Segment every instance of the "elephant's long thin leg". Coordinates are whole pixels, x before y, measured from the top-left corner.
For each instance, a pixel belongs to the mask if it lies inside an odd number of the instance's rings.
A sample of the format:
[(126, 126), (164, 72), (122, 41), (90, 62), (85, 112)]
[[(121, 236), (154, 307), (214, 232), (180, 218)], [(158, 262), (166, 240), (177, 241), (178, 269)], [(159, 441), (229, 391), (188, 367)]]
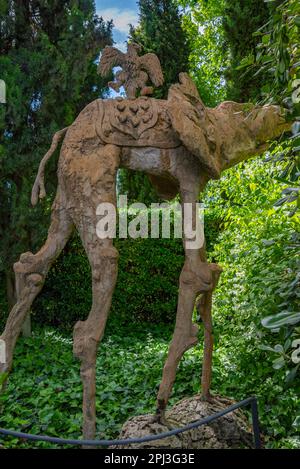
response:
[(202, 369), (201, 385), (202, 387), (202, 397), (208, 400), (210, 397), (210, 391), (212, 368), (213, 340), (213, 328), (211, 311), (212, 303), (212, 294), (211, 292), (203, 294), (197, 307), (204, 325), (204, 351)]
[(92, 267), (93, 301), (92, 308), (88, 317), (85, 321), (80, 321), (76, 323), (74, 330), (74, 355), (81, 361), (81, 377), (83, 385), (83, 435), (84, 439), (92, 439), (95, 437), (96, 421), (96, 405), (95, 401), (96, 387), (96, 358), (98, 345), (103, 336), (114, 290), (117, 277), (117, 262), (118, 254), (116, 249), (112, 246), (105, 246), (100, 243), (93, 246), (90, 245), (86, 247)]
[(13, 354), (14, 348), (24, 322), (34, 300), (42, 288), (47, 274), (51, 265), (61, 252), (68, 240), (72, 232), (73, 225), (71, 220), (63, 206), (59, 190), (52, 209), (51, 224), (48, 233), (47, 239), (43, 247), (34, 255), (29, 252), (21, 255), (20, 259), (14, 266), (16, 281), (17, 300), (8, 317), (4, 331), (0, 338), (5, 345), (5, 352), (6, 358), (5, 363), (0, 363), (0, 372), (9, 372), (12, 366)]
[[(181, 200), (183, 204), (191, 204), (193, 217), (190, 220), (195, 234), (188, 234), (185, 226), (184, 233), (185, 263), (180, 276), (178, 306), (174, 334), (170, 346), (167, 359), (164, 367), (162, 379), (158, 394), (157, 403), (157, 418), (162, 419), (175, 379), (177, 367), (181, 358), (186, 351), (197, 343), (198, 327), (192, 321), (192, 316), (197, 294), (208, 292), (212, 289), (212, 273), (209, 264), (203, 261), (203, 244), (196, 243), (196, 236), (200, 237), (200, 233), (196, 231), (199, 226), (197, 227), (196, 221), (198, 208), (196, 204), (199, 188), (196, 184), (191, 190), (181, 190)], [(186, 222), (185, 218), (187, 210), (187, 205), (183, 211), (183, 218), (184, 226)], [(193, 243), (195, 247), (193, 250)]]
[(210, 389), (212, 373), (212, 369), (213, 339), (212, 308), (212, 303), (213, 291), (216, 287), (222, 270), (217, 264), (210, 264), (210, 268), (212, 269), (213, 279), (213, 289), (210, 291), (202, 295), (197, 305), (198, 310), (204, 325), (204, 354), (202, 370), (202, 377), (201, 381), (202, 387), (202, 397), (205, 401), (210, 399)]
[(98, 345), (103, 336), (117, 278), (117, 266), (118, 252), (113, 246), (113, 239), (100, 239), (96, 231), (97, 221), (97, 210), (101, 203), (110, 204), (114, 210), (116, 206), (116, 174), (119, 163), (119, 148), (112, 146), (106, 146), (99, 149), (95, 152), (88, 155), (88, 160), (85, 165), (84, 179), (75, 181), (80, 195), (80, 204), (74, 204), (74, 210), (72, 216), (79, 232), (91, 266), (92, 276), (92, 288), (93, 298), (92, 307), (87, 319), (76, 323), (74, 330), (74, 355), (81, 361), (81, 376), (83, 387), (83, 439), (91, 439), (95, 438), (96, 422), (96, 405), (95, 401), (96, 387), (96, 358)]

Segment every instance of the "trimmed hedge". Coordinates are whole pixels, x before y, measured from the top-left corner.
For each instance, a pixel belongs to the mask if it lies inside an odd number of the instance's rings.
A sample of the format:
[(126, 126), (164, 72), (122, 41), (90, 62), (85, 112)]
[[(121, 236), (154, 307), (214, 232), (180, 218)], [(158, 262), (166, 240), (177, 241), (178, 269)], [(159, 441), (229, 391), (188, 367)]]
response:
[[(111, 310), (111, 319), (123, 323), (148, 321), (154, 323), (173, 323), (175, 319), (177, 302), (179, 276), (184, 262), (184, 253), (181, 239), (116, 239), (115, 244), (120, 253), (118, 279)], [(51, 268), (42, 291), (33, 304), (33, 320), (42, 325), (57, 326), (71, 331), (76, 321), (85, 319), (90, 311), (92, 299), (90, 266), (78, 235), (74, 234), (61, 255)], [(205, 228), (208, 252), (212, 250), (219, 231), (219, 221), (215, 213), (207, 211), (205, 215)], [(0, 302), (0, 319), (1, 329), (4, 324), (6, 316), (7, 306), (5, 298), (5, 284), (4, 279), (1, 283)]]
[[(118, 280), (112, 303), (111, 314), (119, 322), (136, 321), (134, 322), (149, 321), (155, 323), (169, 323), (174, 321), (176, 312), (179, 276), (184, 260), (182, 240), (154, 239), (117, 239), (115, 244), (120, 254)], [(90, 267), (80, 240), (76, 234), (68, 244), (62, 256), (56, 261), (48, 275), (43, 291), (34, 303), (33, 310), (35, 320), (39, 323), (71, 329), (77, 320), (86, 318), (91, 307), (92, 300)]]

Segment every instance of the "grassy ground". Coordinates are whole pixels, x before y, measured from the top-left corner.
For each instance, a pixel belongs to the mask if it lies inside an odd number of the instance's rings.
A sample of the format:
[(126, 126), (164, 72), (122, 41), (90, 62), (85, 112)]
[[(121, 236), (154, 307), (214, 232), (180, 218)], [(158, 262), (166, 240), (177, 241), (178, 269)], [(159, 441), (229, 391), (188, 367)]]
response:
[[(55, 330), (35, 331), (33, 338), (20, 340), (17, 346), (13, 371), (6, 390), (0, 399), (1, 411), (0, 426), (25, 432), (70, 438), (81, 438), (81, 385), (79, 373), (79, 363), (72, 357), (72, 341), (70, 336), (63, 336)], [(148, 324), (144, 326), (124, 327), (115, 331), (112, 324), (100, 348), (97, 361), (97, 438), (111, 438), (116, 437), (123, 423), (131, 416), (155, 411), (155, 399), (172, 330), (165, 326), (152, 326)], [(213, 387), (220, 393), (239, 400), (252, 394), (251, 367), (248, 388), (229, 354), (221, 352), (217, 345), (214, 361), (215, 377)], [(200, 346), (186, 354), (180, 366), (171, 402), (198, 393), (201, 369), (201, 350)], [(267, 433), (273, 418), (280, 420), (280, 416), (275, 417), (279, 411), (274, 383), (263, 381), (257, 392), (262, 395), (260, 402), (260, 411), (264, 432)], [(56, 447), (45, 443), (34, 443), (7, 438), (1, 443), (8, 448), (33, 447), (37, 448)], [(296, 445), (296, 440), (270, 435), (267, 439), (267, 445), (273, 447), (292, 447)], [(274, 389), (272, 402), (266, 402), (263, 396), (266, 392), (270, 397), (271, 387)], [(292, 399), (287, 393), (282, 399)]]

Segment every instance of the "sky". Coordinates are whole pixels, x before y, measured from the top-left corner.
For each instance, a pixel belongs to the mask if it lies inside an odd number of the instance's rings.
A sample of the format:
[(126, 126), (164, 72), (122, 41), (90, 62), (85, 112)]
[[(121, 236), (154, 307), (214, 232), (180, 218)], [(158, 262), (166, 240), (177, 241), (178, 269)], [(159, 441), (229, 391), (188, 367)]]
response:
[(97, 14), (103, 17), (104, 20), (109, 20), (113, 19), (114, 24), (113, 35), (114, 40), (116, 43), (116, 47), (120, 49), (126, 50), (125, 41), (127, 40), (129, 29), (129, 24), (137, 25), (138, 21), (138, 9), (136, 0), (96, 0), (96, 4)]

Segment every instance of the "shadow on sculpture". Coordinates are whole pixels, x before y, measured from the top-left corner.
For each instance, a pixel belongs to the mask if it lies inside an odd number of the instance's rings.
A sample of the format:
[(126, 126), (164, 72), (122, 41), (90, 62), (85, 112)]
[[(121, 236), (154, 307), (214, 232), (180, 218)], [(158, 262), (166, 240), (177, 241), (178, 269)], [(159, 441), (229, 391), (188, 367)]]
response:
[[(222, 171), (266, 150), (268, 140), (276, 137), (289, 128), (279, 107), (273, 106), (262, 107), (225, 102), (213, 109), (205, 107), (191, 78), (185, 73), (179, 74), (179, 83), (170, 87), (167, 101), (149, 97), (153, 91), (152, 85), (159, 86), (163, 84), (163, 76), (158, 58), (152, 53), (139, 58), (136, 45), (129, 45), (128, 52), (124, 54), (111, 47), (105, 47), (99, 66), (100, 73), (105, 75), (116, 65), (123, 66), (112, 86), (116, 91), (123, 85), (129, 97), (94, 101), (85, 108), (71, 126), (55, 134), (50, 149), (41, 162), (32, 193), (32, 203), (45, 196), (44, 175), (46, 164), (64, 136), (58, 164), (58, 189), (52, 208), (51, 223), (45, 245), (35, 254), (25, 252), (14, 266), (16, 279), (17, 301), (10, 313), (1, 339), (6, 354), (0, 365), (0, 372), (8, 374), (12, 366), (14, 346), (33, 301), (41, 290), (50, 267), (63, 249), (75, 228), (79, 233), (91, 266), (93, 301), (91, 310), (86, 320), (77, 322), (74, 329), (74, 353), (81, 363), (81, 375), (83, 386), (83, 435), (85, 439), (95, 438), (95, 372), (97, 348), (103, 335), (117, 278), (118, 253), (111, 239), (99, 239), (96, 233), (97, 216), (96, 209), (99, 204), (105, 202), (116, 204), (116, 174), (119, 166), (147, 173), (160, 196), (170, 200), (179, 193), (182, 203), (192, 203), (195, 223), (197, 202), (209, 179), (218, 179)], [(156, 419), (162, 421), (175, 378), (178, 364), (184, 353), (197, 343), (198, 327), (192, 321), (192, 313), (196, 304), (203, 322), (205, 331), (204, 357), (202, 370), (202, 397), (209, 400), (211, 376), (213, 343), (211, 310), (213, 293), (222, 270), (217, 264), (207, 264), (205, 247), (190, 249), (191, 239), (184, 235), (185, 262), (179, 280), (179, 295), (175, 329), (164, 368), (158, 394)]]

